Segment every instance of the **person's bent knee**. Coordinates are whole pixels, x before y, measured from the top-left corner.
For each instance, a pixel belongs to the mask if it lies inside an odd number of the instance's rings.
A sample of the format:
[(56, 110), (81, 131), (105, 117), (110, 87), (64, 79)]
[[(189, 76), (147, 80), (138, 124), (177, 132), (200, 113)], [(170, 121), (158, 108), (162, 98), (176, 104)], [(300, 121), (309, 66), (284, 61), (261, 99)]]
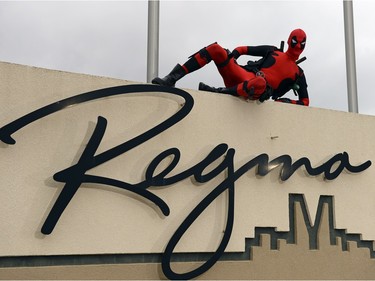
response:
[(266, 81), (263, 77), (259, 76), (257, 76), (252, 79), (244, 82), (238, 86), (238, 94), (242, 96), (250, 99), (255, 100), (259, 99), (262, 94), (266, 91), (266, 87), (267, 85)]
[(222, 47), (217, 43), (216, 42), (210, 45), (205, 48), (214, 62), (217, 64), (221, 64), (227, 60), (228, 56), (227, 50)]

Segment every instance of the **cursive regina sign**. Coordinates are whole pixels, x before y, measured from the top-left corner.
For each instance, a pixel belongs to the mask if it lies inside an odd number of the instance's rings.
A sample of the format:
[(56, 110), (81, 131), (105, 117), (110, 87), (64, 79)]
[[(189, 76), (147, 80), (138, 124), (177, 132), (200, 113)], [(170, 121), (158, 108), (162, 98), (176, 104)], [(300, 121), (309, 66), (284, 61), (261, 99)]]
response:
[[(170, 207), (161, 197), (150, 191), (150, 187), (162, 187), (171, 186), (190, 178), (200, 184), (208, 182), (225, 173), (225, 178), (195, 206), (174, 232), (165, 248), (162, 259), (162, 267), (164, 275), (171, 279), (189, 279), (197, 277), (207, 271), (218, 261), (225, 251), (232, 235), (235, 215), (235, 183), (252, 168), (256, 169), (256, 175), (263, 177), (276, 168), (280, 169), (280, 181), (287, 181), (297, 170), (302, 169), (310, 176), (322, 175), (327, 180), (335, 180), (344, 170), (353, 173), (359, 173), (370, 167), (371, 161), (365, 161), (357, 165), (352, 165), (348, 152), (340, 152), (325, 160), (320, 165), (315, 165), (305, 156), (294, 161), (290, 155), (285, 154), (272, 159), (265, 152), (247, 160), (236, 169), (235, 158), (236, 150), (225, 143), (220, 143), (212, 147), (211, 151), (200, 160), (182, 171), (175, 171), (181, 157), (180, 149), (173, 147), (162, 151), (150, 162), (145, 170), (143, 180), (133, 183), (89, 173), (94, 168), (129, 152), (135, 148), (154, 138), (175, 125), (187, 116), (193, 108), (194, 100), (190, 94), (180, 89), (151, 85), (128, 85), (101, 89), (67, 98), (38, 109), (11, 122), (0, 129), (0, 138), (2, 142), (11, 145), (17, 143), (12, 135), (26, 126), (46, 116), (60, 111), (69, 106), (110, 96), (144, 93), (150, 92), (165, 93), (178, 96), (184, 99), (184, 104), (177, 112), (159, 124), (125, 142), (99, 153), (97, 152), (106, 132), (107, 122), (105, 117), (99, 116), (93, 132), (86, 145), (75, 164), (54, 174), (52, 179), (65, 184), (49, 212), (41, 228), (43, 234), (48, 235), (52, 233), (61, 216), (82, 184), (94, 184), (123, 189), (140, 196), (158, 207), (164, 216), (169, 216), (171, 212)], [(178, 273), (171, 268), (171, 259), (177, 245), (191, 226), (223, 192), (227, 192), (226, 215), (225, 228), (216, 251), (203, 264), (188, 272)], [(161, 162), (169, 161), (167, 166), (161, 167)]]

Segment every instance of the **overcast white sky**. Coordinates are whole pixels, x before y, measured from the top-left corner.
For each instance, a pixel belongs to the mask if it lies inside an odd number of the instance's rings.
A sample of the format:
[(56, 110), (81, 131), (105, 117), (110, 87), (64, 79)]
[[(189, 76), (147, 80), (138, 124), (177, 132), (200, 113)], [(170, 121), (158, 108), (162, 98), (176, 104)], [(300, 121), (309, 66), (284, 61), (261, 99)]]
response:
[[(279, 46), (281, 40), (287, 40), (290, 31), (296, 28), (303, 28), (308, 35), (306, 48), (303, 54), (308, 59), (300, 65), (305, 71), (309, 88), (311, 106), (329, 109), (347, 111), (346, 72), (343, 15), (343, 0), (307, 1), (182, 1), (160, 0), (160, 48), (159, 71), (160, 76), (167, 74), (176, 64), (185, 62), (188, 57), (203, 47), (215, 41), (231, 50), (240, 45), (260, 45), (267, 44)], [(144, 0), (136, 1), (70, 1), (0, 1), (0, 61), (22, 64), (60, 70), (118, 78), (139, 82), (146, 82), (147, 46), (147, 12), (148, 2)], [(372, 84), (375, 79), (375, 0), (354, 0), (354, 16), (356, 47), (359, 113), (375, 115), (375, 95)], [(222, 80), (214, 65), (210, 65), (187, 76), (178, 82), (177, 87), (197, 89), (198, 83), (202, 81), (213, 86), (223, 86)], [(240, 58), (240, 63), (246, 63), (248, 58)]]

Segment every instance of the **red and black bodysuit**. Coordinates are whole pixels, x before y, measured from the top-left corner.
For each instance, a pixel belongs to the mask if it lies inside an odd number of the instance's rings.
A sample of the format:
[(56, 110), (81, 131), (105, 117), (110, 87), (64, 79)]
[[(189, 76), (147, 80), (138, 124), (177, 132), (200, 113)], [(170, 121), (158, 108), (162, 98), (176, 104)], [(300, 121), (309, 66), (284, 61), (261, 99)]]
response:
[[(255, 100), (264, 98), (264, 95), (268, 95), (266, 99), (270, 96), (277, 101), (309, 106), (309, 101), (306, 80), (303, 71), (296, 63), (305, 46), (306, 40), (306, 35), (304, 31), (299, 28), (291, 32), (288, 41), (289, 48), (285, 53), (273, 46), (243, 46), (235, 48), (232, 53), (223, 48), (217, 43), (212, 44), (202, 49), (198, 52), (191, 56), (189, 60), (183, 65), (177, 65), (170, 74), (163, 78), (155, 78), (152, 82), (156, 84), (174, 86), (175, 82), (185, 75), (202, 67), (213, 60), (225, 84), (225, 88), (214, 88), (207, 86), (217, 92), (240, 96)], [(249, 62), (248, 65), (242, 66), (237, 63), (236, 59), (242, 55), (248, 55), (261, 57), (263, 58), (254, 64)], [(293, 100), (281, 97), (291, 89), (296, 89), (299, 99)]]

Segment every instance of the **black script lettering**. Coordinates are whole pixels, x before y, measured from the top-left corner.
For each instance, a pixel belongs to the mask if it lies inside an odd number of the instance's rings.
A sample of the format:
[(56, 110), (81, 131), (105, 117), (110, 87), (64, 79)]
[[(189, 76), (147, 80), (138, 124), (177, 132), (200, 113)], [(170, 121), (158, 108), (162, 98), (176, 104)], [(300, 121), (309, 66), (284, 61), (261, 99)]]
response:
[[(154, 185), (152, 186), (164, 186), (173, 184), (181, 181), (191, 176), (194, 176), (194, 179), (199, 183), (204, 183), (209, 181), (214, 178), (226, 169), (228, 167), (225, 160), (214, 169), (206, 174), (203, 174), (204, 171), (208, 166), (221, 157), (225, 155), (228, 149), (228, 144), (219, 144), (200, 162), (185, 171), (184, 171), (179, 174), (166, 178), (167, 174), (176, 166), (180, 158), (180, 151), (176, 148), (172, 148), (161, 153), (151, 162), (146, 171), (145, 176), (147, 182), (148, 182), (146, 186)], [(167, 168), (157, 176), (154, 176), (154, 172), (160, 162), (171, 155), (175, 156), (174, 157), (168, 168)]]
[[(111, 96), (115, 96), (135, 93), (162, 92), (182, 97), (185, 101), (184, 105), (178, 112), (162, 123), (129, 142), (128, 146), (133, 145), (140, 141), (144, 141), (151, 138), (157, 134), (155, 131), (164, 131), (175, 124), (188, 115), (192, 108), (194, 103), (194, 101), (190, 94), (180, 89), (176, 88), (145, 84), (134, 84), (130, 85), (126, 85), (100, 89), (93, 91), (84, 93), (58, 101), (43, 107), (23, 116), (8, 124), (0, 128), (0, 140), (7, 144), (15, 144), (16, 142), (11, 136), (12, 134), (31, 123), (56, 112), (63, 110), (64, 108), (86, 102)], [(117, 148), (111, 151), (101, 156), (101, 161), (105, 162), (105, 159), (110, 157), (113, 152), (117, 153)]]
[[(248, 162), (236, 171), (236, 176), (240, 177), (249, 170), (256, 166), (258, 166), (257, 174), (261, 176), (267, 175), (268, 173), (281, 165), (280, 180), (285, 181), (291, 177), (297, 169), (303, 166), (305, 167), (307, 173), (311, 176), (316, 176), (322, 174), (324, 174), (325, 179), (332, 180), (338, 177), (345, 168), (350, 172), (357, 173), (364, 171), (371, 166), (371, 161), (367, 161), (357, 166), (352, 166), (349, 160), (349, 156), (347, 152), (339, 153), (320, 166), (313, 168), (310, 161), (307, 157), (303, 157), (292, 163), (292, 158), (288, 155), (283, 155), (276, 158), (269, 162), (269, 156), (266, 154), (262, 154)], [(331, 172), (333, 165), (338, 162), (340, 163), (335, 171)]]
[(147, 186), (137, 186), (107, 178), (90, 175), (85, 175), (86, 171), (102, 164), (128, 151), (154, 137), (177, 123), (187, 116), (193, 107), (194, 101), (192, 97), (186, 92), (177, 88), (164, 87), (156, 85), (128, 85), (122, 86), (107, 88), (85, 93), (48, 105), (30, 113), (8, 124), (0, 129), (0, 140), (9, 144), (15, 144), (15, 140), (10, 135), (27, 125), (35, 121), (48, 115), (63, 109), (71, 105), (105, 97), (124, 94), (151, 92), (165, 92), (182, 97), (185, 101), (183, 107), (176, 113), (161, 123), (142, 134), (132, 139), (102, 153), (94, 156), (104, 134), (106, 126), (106, 119), (99, 116), (97, 125), (93, 135), (90, 140), (78, 163), (54, 175), (54, 180), (66, 183), (41, 229), (43, 234), (50, 234), (54, 228), (58, 220), (77, 190), (83, 182), (92, 183), (98, 183), (130, 190), (141, 195), (155, 203), (160, 208), (164, 215), (169, 215), (169, 209), (163, 200), (159, 198), (152, 193), (144, 190)]
[[(229, 242), (233, 228), (234, 218), (235, 181), (233, 161), (235, 150), (233, 149), (229, 149), (223, 161), (219, 166), (222, 167), (226, 167), (227, 175), (226, 179), (212, 191), (197, 205), (185, 219), (175, 232), (169, 241), (162, 257), (162, 266), (163, 272), (170, 280), (181, 280), (194, 278), (202, 274), (211, 268), (223, 254)], [(228, 190), (228, 204), (226, 225), (222, 239), (218, 247), (211, 257), (199, 267), (186, 273), (177, 273), (172, 270), (170, 265), (173, 252), (179, 241), (194, 222), (214, 200), (226, 190)], [(226, 145), (219, 147), (222, 148), (226, 146)], [(215, 169), (213, 172), (219, 170)]]
[[(16, 144), (11, 135), (25, 126), (37, 120), (71, 105), (109, 96), (141, 92), (165, 92), (182, 97), (185, 101), (184, 106), (176, 113), (161, 123), (141, 134), (108, 150), (96, 155), (97, 150), (105, 133), (107, 122), (105, 118), (100, 116), (94, 131), (87, 145), (77, 163), (55, 174), (54, 179), (65, 184), (43, 225), (41, 231), (45, 234), (51, 234), (59, 219), (79, 188), (84, 183), (93, 183), (128, 190), (154, 203), (166, 217), (170, 214), (170, 210), (167, 204), (159, 197), (147, 189), (152, 186), (162, 187), (171, 185), (193, 176), (198, 183), (204, 183), (216, 178), (220, 173), (225, 173), (225, 179), (208, 194), (187, 216), (171, 237), (162, 256), (162, 268), (166, 277), (172, 279), (192, 279), (202, 274), (208, 270), (220, 259), (228, 244), (232, 233), (234, 218), (235, 183), (240, 177), (253, 168), (257, 167), (257, 175), (264, 176), (281, 165), (280, 179), (285, 181), (291, 177), (297, 169), (304, 167), (307, 173), (312, 176), (323, 174), (326, 179), (332, 180), (338, 177), (344, 169), (354, 173), (359, 173), (370, 167), (372, 161), (367, 161), (357, 166), (350, 165), (349, 156), (346, 152), (336, 154), (328, 161), (317, 167), (313, 167), (308, 157), (303, 157), (294, 162), (290, 155), (282, 155), (270, 161), (267, 153), (260, 154), (246, 163), (236, 170), (234, 168), (234, 161), (235, 149), (229, 148), (227, 144), (222, 143), (213, 148), (209, 154), (194, 166), (176, 174), (171, 174), (180, 161), (181, 154), (178, 148), (170, 148), (162, 152), (153, 159), (148, 166), (145, 173), (145, 180), (135, 184), (125, 182), (109, 178), (88, 174), (89, 170), (115, 158), (146, 142), (174, 125), (187, 116), (193, 107), (194, 100), (188, 93), (180, 89), (150, 85), (128, 85), (102, 89), (68, 98), (41, 108), (26, 115), (0, 128), (0, 140), (8, 144)], [(225, 229), (217, 248), (210, 258), (197, 268), (184, 273), (175, 273), (171, 267), (171, 259), (176, 246), (189, 228), (216, 198), (227, 191), (228, 193), (228, 203)], [(161, 162), (167, 158), (172, 159), (166, 168), (156, 174), (156, 171)], [(217, 161), (221, 161), (212, 169), (207, 171), (210, 166)]]
[(54, 179), (59, 182), (64, 182), (66, 183), (45, 221), (42, 227), (41, 232), (44, 234), (50, 234), (54, 228), (61, 215), (82, 183), (96, 183), (121, 188), (131, 191), (149, 200), (158, 206), (164, 215), (168, 216), (170, 212), (168, 205), (160, 198), (147, 190), (130, 184), (112, 179), (91, 175), (85, 174), (89, 167), (95, 167), (95, 163), (94, 155), (101, 141), (104, 134), (107, 121), (102, 117), (98, 117), (98, 123), (91, 138), (90, 139), (77, 164), (68, 169), (55, 174)]
[[(283, 155), (270, 161), (268, 154), (261, 154), (251, 160), (235, 171), (234, 168), (234, 158), (235, 150), (229, 147), (225, 144), (220, 144), (210, 153), (211, 157), (208, 157), (192, 168), (198, 172), (188, 170), (190, 174), (194, 174), (196, 178), (201, 178), (199, 177), (206, 166), (216, 160), (220, 155), (224, 155), (224, 161), (210, 173), (216, 176), (221, 172), (227, 170), (227, 177), (195, 207), (178, 228), (169, 241), (162, 258), (162, 266), (163, 272), (170, 280), (183, 280), (192, 279), (202, 274), (211, 268), (223, 254), (231, 236), (233, 226), (234, 214), (234, 196), (235, 182), (244, 174), (253, 168), (258, 167), (257, 174), (261, 176), (265, 176), (271, 171), (281, 165), (283, 165), (280, 174), (280, 178), (284, 181), (288, 179), (299, 167), (305, 166), (307, 173), (312, 176), (316, 176), (320, 174), (324, 174), (326, 179), (333, 180), (346, 168), (351, 172), (358, 173), (365, 170), (371, 165), (371, 161), (367, 161), (359, 166), (352, 166), (349, 162), (349, 158), (346, 152), (337, 154), (325, 163), (315, 168), (312, 167), (309, 158), (303, 157), (292, 164), (292, 158), (288, 155)], [(217, 249), (207, 261), (197, 268), (185, 273), (177, 273), (173, 271), (170, 264), (174, 249), (182, 237), (194, 222), (215, 199), (226, 190), (228, 190), (228, 203), (226, 227), (221, 241)], [(339, 167), (332, 173), (331, 168), (336, 162), (340, 162)], [(159, 157), (152, 166), (153, 170), (163, 157)], [(163, 173), (163, 178), (159, 178), (158, 183), (167, 182), (164, 176), (167, 175)], [(175, 153), (179, 155), (175, 149), (173, 149)], [(167, 152), (164, 156), (170, 155)]]

